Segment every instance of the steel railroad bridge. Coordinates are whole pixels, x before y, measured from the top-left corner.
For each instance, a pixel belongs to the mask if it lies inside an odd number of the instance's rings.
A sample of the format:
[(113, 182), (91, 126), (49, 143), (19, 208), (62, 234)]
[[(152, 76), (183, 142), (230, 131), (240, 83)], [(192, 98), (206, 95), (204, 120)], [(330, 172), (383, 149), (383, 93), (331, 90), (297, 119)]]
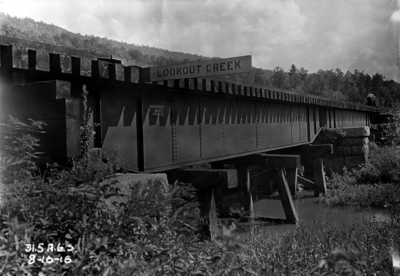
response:
[[(160, 81), (145, 83), (141, 78), (144, 69), (134, 66), (123, 66), (120, 61), (106, 57), (100, 58), (90, 53), (13, 38), (0, 37), (0, 92), (3, 115), (8, 114), (22, 118), (32, 118), (47, 123), (46, 134), (42, 138), (42, 149), (49, 155), (59, 157), (74, 157), (80, 154), (80, 130), (82, 107), (81, 99), (82, 85), (89, 91), (88, 104), (92, 109), (91, 122), (99, 124), (93, 145), (111, 153), (117, 144), (121, 150), (126, 166), (137, 172), (168, 172), (169, 179), (191, 182), (200, 190), (207, 191), (208, 208), (213, 209), (215, 197), (218, 205), (222, 189), (235, 188), (239, 191), (242, 207), (251, 213), (252, 201), (249, 177), (249, 166), (257, 165), (270, 169), (271, 175), (276, 181), (287, 219), (292, 222), (298, 220), (292, 197), (299, 182), (320, 192), (326, 192), (321, 155), (332, 152), (332, 145), (310, 145), (322, 129), (355, 126), (368, 126), (379, 110), (372, 107), (337, 101), (312, 95), (298, 94), (273, 88), (218, 82), (211, 79), (192, 78)], [(314, 163), (314, 182), (297, 176), (297, 169), (305, 159)], [(184, 169), (189, 166), (211, 162), (212, 169)], [(224, 169), (224, 164), (235, 165), (235, 170)]]

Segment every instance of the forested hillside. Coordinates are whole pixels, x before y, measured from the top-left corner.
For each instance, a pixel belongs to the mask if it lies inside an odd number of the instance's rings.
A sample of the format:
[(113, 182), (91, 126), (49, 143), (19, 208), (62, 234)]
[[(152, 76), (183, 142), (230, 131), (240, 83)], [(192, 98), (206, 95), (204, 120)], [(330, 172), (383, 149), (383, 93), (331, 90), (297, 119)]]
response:
[(273, 86), (285, 89), (292, 89), (300, 93), (306, 93), (320, 95), (326, 97), (341, 99), (357, 103), (365, 104), (366, 100), (366, 96), (370, 93), (374, 94), (378, 99), (378, 104), (382, 107), (386, 107), (390, 108), (399, 105), (400, 99), (400, 84), (392, 80), (386, 80), (384, 75), (377, 73), (371, 76), (370, 75), (358, 70), (344, 72), (339, 69), (333, 70), (319, 70), (315, 73), (308, 73), (307, 69), (301, 68), (299, 69), (293, 64), (287, 72), (281, 68), (276, 67), (270, 81)]
[[(305, 68), (292, 65), (287, 71), (277, 66), (273, 71), (259, 68), (254, 68), (253, 72), (242, 74), (219, 76), (218, 80), (232, 81), (248, 85), (255, 85), (272, 86), (283, 89), (293, 90), (299, 93), (313, 94), (336, 99), (351, 101), (357, 103), (365, 103), (367, 94), (372, 93), (378, 98), (378, 102), (381, 107), (392, 107), (400, 103), (400, 84), (392, 80), (386, 80), (384, 76), (378, 72), (371, 76), (363, 72), (362, 69), (344, 72), (339, 69), (331, 70), (320, 70), (315, 73), (310, 73)], [(136, 65), (144, 67), (158, 65), (166, 65), (198, 61), (211, 58), (194, 54), (171, 51), (148, 46), (139, 45), (93, 36), (73, 33), (54, 25), (36, 21), (32, 19), (12, 17), (0, 11), (0, 35), (15, 37), (93, 52), (103, 55), (112, 56), (122, 61), (126, 65)]]

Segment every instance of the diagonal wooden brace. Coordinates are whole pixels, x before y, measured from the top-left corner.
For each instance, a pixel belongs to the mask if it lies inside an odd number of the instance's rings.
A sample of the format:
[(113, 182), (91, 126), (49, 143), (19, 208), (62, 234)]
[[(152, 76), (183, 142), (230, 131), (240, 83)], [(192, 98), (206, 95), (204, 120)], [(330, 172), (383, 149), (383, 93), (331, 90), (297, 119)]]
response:
[(287, 180), (285, 175), (284, 168), (275, 168), (273, 169), (274, 175), (274, 180), (276, 181), (280, 198), (283, 206), (286, 218), (289, 222), (293, 223), (297, 223), (298, 219), (298, 215), (294, 202), (292, 198)]
[(315, 190), (315, 192), (317, 188), (315, 184), (315, 183), (301, 176), (297, 176), (298, 183), (309, 189)]

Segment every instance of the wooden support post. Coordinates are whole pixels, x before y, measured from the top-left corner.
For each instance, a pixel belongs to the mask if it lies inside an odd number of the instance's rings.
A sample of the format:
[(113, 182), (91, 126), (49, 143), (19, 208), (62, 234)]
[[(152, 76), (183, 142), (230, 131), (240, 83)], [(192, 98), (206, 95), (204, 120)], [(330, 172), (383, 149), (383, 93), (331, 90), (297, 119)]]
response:
[(219, 235), (220, 234), (219, 231), (217, 217), (216, 208), (215, 197), (214, 192), (215, 194), (215, 189), (211, 189), (211, 198), (209, 214), (209, 219), (210, 223), (209, 226), (211, 238), (211, 240), (215, 240)]
[(287, 168), (288, 183), (291, 195), (294, 196), (296, 191), (297, 191), (297, 178), (298, 168), (289, 168), (288, 170)]
[[(215, 202), (220, 211), (223, 207), (223, 195), (224, 197), (223, 188), (224, 184), (220, 182), (222, 182), (223, 175), (221, 173), (221, 179), (219, 183), (219, 185), (215, 185), (214, 188), (214, 192)], [(211, 163), (211, 168), (214, 169), (219, 169), (223, 170), (223, 164), (217, 163)], [(224, 178), (227, 180), (227, 177)], [(229, 183), (227, 183), (228, 185), (229, 187)]]
[(293, 223), (297, 223), (298, 219), (298, 214), (292, 198), (286, 178), (284, 170), (284, 168), (280, 167), (282, 168), (273, 168), (275, 182), (276, 181), (279, 194), (284, 210), (286, 218), (289, 222)]
[(243, 208), (244, 214), (245, 216), (249, 216), (250, 218), (254, 218), (254, 212), (252, 196), (251, 188), (250, 183), (250, 176), (249, 169), (247, 165), (238, 165), (236, 167), (238, 174), (238, 181), (239, 195), (241, 203), (241, 207)]
[(200, 206), (200, 215), (203, 217), (208, 217), (209, 221), (209, 224), (208, 229), (210, 232), (211, 239), (215, 239), (219, 234), (218, 224), (217, 219), (216, 204), (215, 202), (214, 189), (211, 187), (208, 188), (203, 190), (197, 191), (197, 195), (199, 200)]
[(323, 162), (322, 157), (318, 157), (313, 160), (314, 175), (315, 181), (316, 186), (318, 195), (321, 193), (324, 194), (326, 193), (326, 184), (325, 179)]

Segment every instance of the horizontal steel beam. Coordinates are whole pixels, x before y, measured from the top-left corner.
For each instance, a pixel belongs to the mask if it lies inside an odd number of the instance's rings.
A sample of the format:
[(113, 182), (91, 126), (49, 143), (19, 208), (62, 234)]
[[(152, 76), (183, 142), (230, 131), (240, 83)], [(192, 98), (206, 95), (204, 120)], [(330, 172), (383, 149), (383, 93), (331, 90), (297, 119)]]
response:
[(184, 183), (191, 183), (197, 190), (202, 190), (217, 184), (219, 188), (225, 188), (229, 189), (233, 188), (238, 187), (237, 170), (227, 169), (185, 169), (183, 170), (179, 170), (171, 171), (167, 172), (168, 179), (170, 183), (174, 183), (176, 181)]
[(325, 154), (333, 154), (333, 145), (331, 144), (322, 144), (318, 145), (305, 145), (294, 147), (282, 149), (274, 151), (272, 151), (272, 153), (277, 154), (289, 154), (300, 155), (301, 159), (303, 162), (307, 160), (312, 160)]
[(299, 167), (301, 163), (300, 160), (301, 160), (300, 155), (289, 155), (267, 154), (258, 154), (236, 158), (225, 160), (220, 162), (223, 163), (237, 165), (258, 165), (266, 167), (274, 167), (291, 168), (295, 168)]

